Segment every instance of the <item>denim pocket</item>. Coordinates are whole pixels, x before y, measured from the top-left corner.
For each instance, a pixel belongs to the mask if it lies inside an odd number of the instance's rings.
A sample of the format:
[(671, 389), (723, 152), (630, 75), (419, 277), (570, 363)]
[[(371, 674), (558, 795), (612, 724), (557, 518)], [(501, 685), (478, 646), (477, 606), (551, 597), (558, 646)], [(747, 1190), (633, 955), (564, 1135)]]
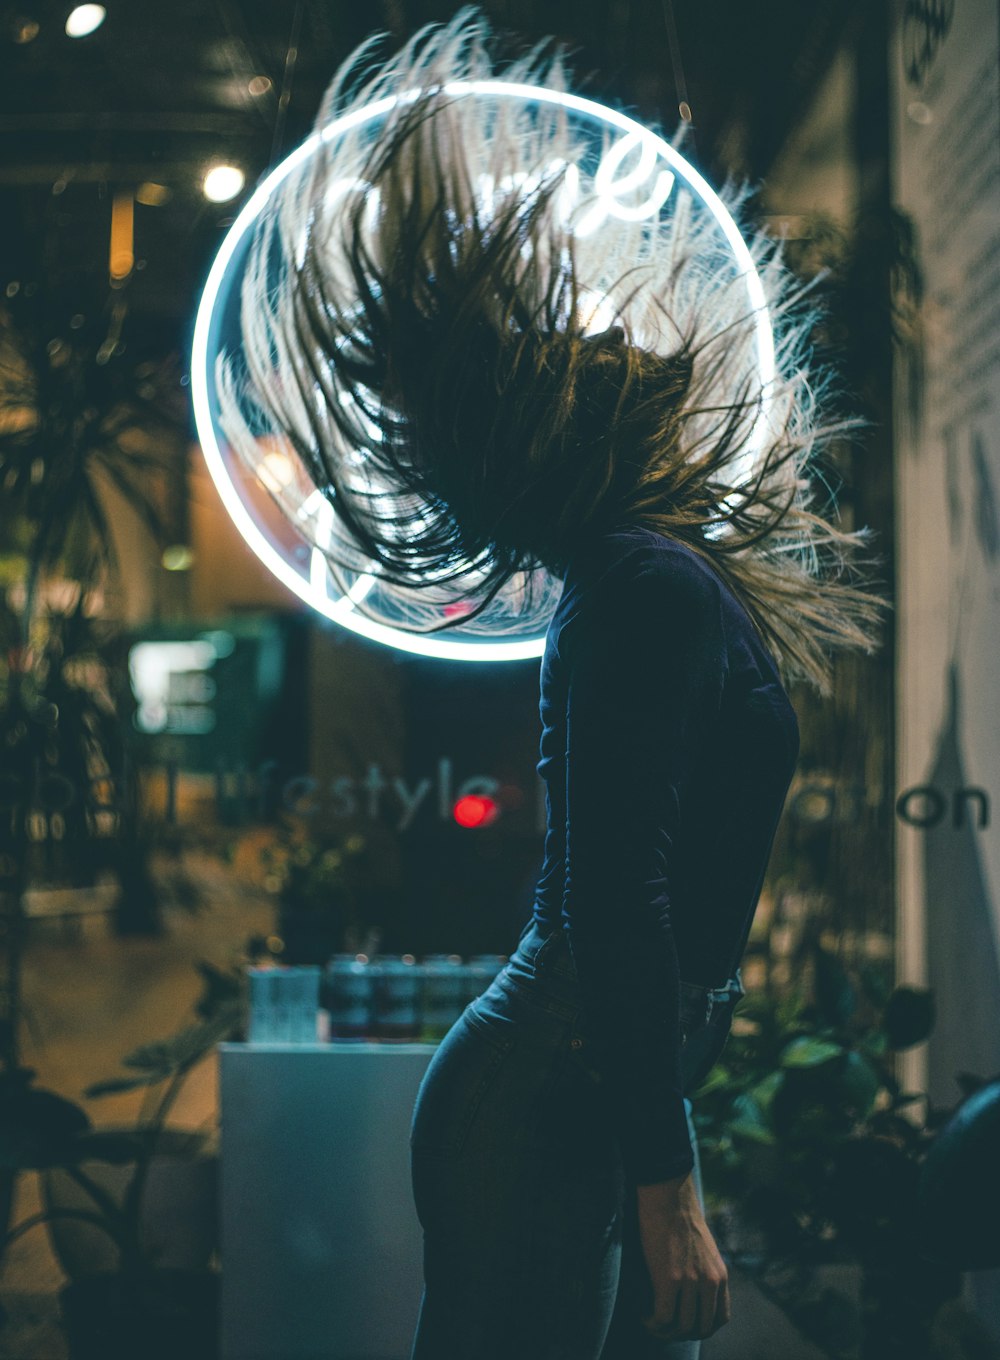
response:
[(513, 1026), (511, 1017), (505, 1013), (504, 1007), (497, 1003), (504, 997), (495, 979), (487, 990), (467, 1005), (459, 1022), (468, 1025), (487, 1043), (505, 1053), (513, 1041)]
[(499, 1033), (468, 1006), (438, 1046), (425, 1072), (416, 1097), (409, 1138), (411, 1149), (458, 1155), (464, 1147), (480, 1108), (514, 1043), (514, 1035)]

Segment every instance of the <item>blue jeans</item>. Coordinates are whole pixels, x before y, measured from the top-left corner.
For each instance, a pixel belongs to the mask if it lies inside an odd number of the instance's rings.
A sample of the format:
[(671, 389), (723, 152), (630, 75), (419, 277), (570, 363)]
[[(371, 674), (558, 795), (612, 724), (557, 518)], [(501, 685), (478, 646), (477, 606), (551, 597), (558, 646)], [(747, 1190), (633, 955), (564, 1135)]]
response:
[[(665, 1342), (649, 1336), (639, 1319), (652, 1313), (653, 1294), (638, 1233), (635, 1191), (624, 1174), (618, 1147), (592, 1066), (593, 1058), (574, 965), (562, 930), (545, 935), (530, 921), (513, 955), (486, 991), (471, 1003), (443, 1039), (427, 1068), (416, 1099), (410, 1135), (412, 1187), (424, 1243), (424, 1290), (410, 1360), (697, 1360), (701, 1341)], [(682, 983), (684, 1090), (691, 1091), (704, 1079), (726, 1042), (733, 1005), (743, 993), (739, 969), (722, 990)], [(684, 1098), (695, 1155), (694, 1182), (704, 1204), (690, 1099)]]

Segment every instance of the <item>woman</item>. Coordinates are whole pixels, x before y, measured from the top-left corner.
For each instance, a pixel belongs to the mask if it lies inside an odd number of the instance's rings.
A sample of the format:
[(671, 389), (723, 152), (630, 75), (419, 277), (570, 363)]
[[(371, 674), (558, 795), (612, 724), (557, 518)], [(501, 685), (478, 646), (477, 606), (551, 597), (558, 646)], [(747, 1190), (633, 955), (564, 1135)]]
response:
[[(754, 324), (741, 277), (722, 278), (706, 221), (681, 208), (638, 223), (625, 211), (616, 234), (576, 231), (566, 197), (574, 134), (562, 112), (456, 97), (450, 83), (493, 77), (484, 21), (467, 9), (445, 26), (431, 26), (372, 74), (369, 43), (339, 71), (316, 122), (319, 127), (403, 93), (377, 128), (349, 116), (265, 222), (247, 269), (242, 320), (251, 405), (281, 431), (336, 512), (320, 545), (343, 592), (367, 569), (378, 586), (356, 606), (419, 632), (477, 623), (495, 635), (544, 609), (549, 620), (541, 672), (541, 761), (549, 819), (533, 913), (508, 964), (441, 1042), (423, 1080), (411, 1127), (413, 1191), (425, 1238), (425, 1289), (412, 1360), (634, 1360), (645, 1355), (687, 1357), (730, 1316), (726, 1268), (704, 1218), (690, 1097), (720, 1054), (742, 986), (739, 966), (798, 748), (798, 726), (782, 680), (804, 679), (829, 694), (831, 649), (872, 647), (883, 599), (837, 577), (870, 531), (843, 532), (808, 506), (814, 485), (805, 472), (814, 450), (851, 423), (818, 424), (816, 375), (804, 363), (811, 316), (788, 320), (793, 291), (775, 250), (759, 235), (750, 243), (772, 315), (781, 319), (778, 379), (765, 391), (754, 379)], [(224, 363), (218, 373), (227, 434), (249, 459), (258, 459), (245, 390)], [(505, 81), (565, 88), (561, 59), (537, 50), (505, 69)]]

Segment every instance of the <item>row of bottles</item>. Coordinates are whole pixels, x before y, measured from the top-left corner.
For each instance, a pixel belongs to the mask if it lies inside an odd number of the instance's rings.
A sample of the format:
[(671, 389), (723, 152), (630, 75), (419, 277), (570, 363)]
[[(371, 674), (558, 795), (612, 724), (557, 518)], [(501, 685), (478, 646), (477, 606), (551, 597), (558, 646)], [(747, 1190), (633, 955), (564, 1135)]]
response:
[(379, 956), (370, 961), (363, 955), (333, 955), (325, 968), (320, 988), (320, 1006), (329, 1013), (329, 1034), (331, 1039), (373, 1039), (418, 1042), (438, 1042), (470, 1002), (488, 987), (507, 959), (501, 955), (477, 955), (465, 962), (458, 954), (426, 955), (419, 964), (411, 954)]
[(470, 1001), (487, 989), (507, 960), (503, 954), (476, 955), (465, 962), (458, 954), (427, 955), (419, 963), (412, 954), (377, 956), (371, 960), (364, 954), (334, 954), (323, 969), (317, 966), (249, 967), (251, 1009), (248, 1039), (249, 1043), (338, 1041), (439, 1042)]

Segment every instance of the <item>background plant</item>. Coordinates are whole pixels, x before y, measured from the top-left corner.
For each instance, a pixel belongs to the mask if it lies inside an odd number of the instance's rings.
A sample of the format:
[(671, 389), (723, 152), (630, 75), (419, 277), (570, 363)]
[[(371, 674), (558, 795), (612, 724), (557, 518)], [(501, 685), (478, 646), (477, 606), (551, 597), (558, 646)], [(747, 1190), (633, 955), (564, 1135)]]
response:
[[(724, 1249), (826, 1355), (876, 1357), (880, 1360), (966, 1354), (962, 1349), (939, 1350), (944, 1317), (968, 1332), (973, 1322), (956, 1304), (962, 1274), (925, 1256), (917, 1196), (920, 1167), (934, 1136), (956, 1107), (937, 1107), (922, 1093), (903, 1090), (894, 1073), (894, 1054), (928, 1039), (934, 1024), (933, 994), (928, 990), (887, 984), (886, 970), (870, 963), (849, 972), (834, 953), (814, 943), (810, 963), (789, 989), (752, 991), (740, 1002), (724, 1052), (693, 1100), (709, 1210), (715, 1217)], [(856, 1266), (861, 1282), (860, 1298), (822, 1284), (822, 1266)], [(988, 1079), (963, 1072), (957, 1077), (962, 1100)]]
[[(202, 992), (194, 1007), (195, 1019), (167, 1038), (138, 1046), (120, 1060), (128, 1073), (91, 1084), (83, 1094), (89, 1099), (136, 1090), (145, 1092), (134, 1130), (123, 1131), (95, 1128), (84, 1106), (32, 1085), (33, 1070), (22, 1067), (0, 1073), (0, 1168), (12, 1171), (62, 1169), (86, 1192), (93, 1208), (81, 1209), (50, 1205), (17, 1223), (0, 1242), (3, 1247), (34, 1227), (58, 1218), (71, 1218), (95, 1224), (110, 1236), (118, 1249), (121, 1272), (134, 1275), (156, 1269), (156, 1261), (147, 1254), (140, 1232), (142, 1197), (152, 1158), (163, 1151), (193, 1157), (217, 1152), (218, 1129), (168, 1130), (169, 1114), (190, 1071), (213, 1052), (218, 1042), (245, 1037), (249, 1001), (244, 959), (225, 969), (203, 960), (196, 965), (203, 979)], [(94, 1161), (133, 1166), (120, 1203), (82, 1165)]]
[[(136, 513), (160, 549), (165, 542), (164, 492), (187, 438), (187, 417), (176, 361), (129, 353), (124, 327), (127, 309), (121, 291), (96, 304), (54, 286), (11, 283), (0, 306), (0, 577), (0, 740), (5, 776), (0, 833), (0, 930), (6, 946), (0, 968), (0, 1066), (17, 1068), (21, 957), (25, 932), (24, 893), (34, 877), (61, 869), (75, 883), (90, 881), (111, 842), (134, 864), (139, 825), (133, 795), (123, 787), (124, 734), (119, 708), (127, 683), (121, 635), (120, 565), (108, 506), (117, 498)], [(124, 892), (115, 920), (119, 926), (151, 926), (149, 894)], [(112, 794), (113, 814), (95, 810), (94, 790)], [(43, 789), (63, 791), (54, 810)]]

